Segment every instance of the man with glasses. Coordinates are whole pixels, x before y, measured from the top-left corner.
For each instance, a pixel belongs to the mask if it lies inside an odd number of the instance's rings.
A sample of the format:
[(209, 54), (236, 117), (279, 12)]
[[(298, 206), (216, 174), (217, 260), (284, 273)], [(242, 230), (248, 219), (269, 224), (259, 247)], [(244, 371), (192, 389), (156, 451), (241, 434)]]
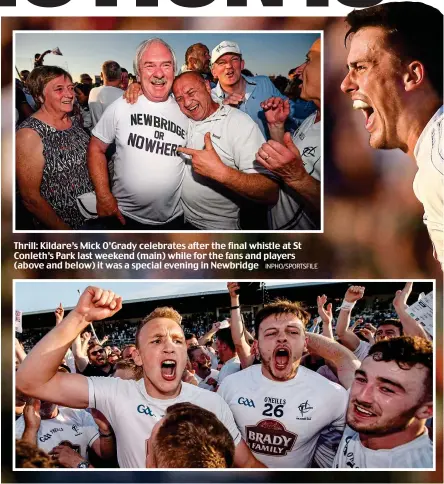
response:
[(76, 357), (76, 363), (77, 367), (82, 374), (86, 376), (111, 376), (114, 372), (114, 365), (108, 362), (106, 351), (101, 345), (93, 344), (87, 349), (87, 358)]

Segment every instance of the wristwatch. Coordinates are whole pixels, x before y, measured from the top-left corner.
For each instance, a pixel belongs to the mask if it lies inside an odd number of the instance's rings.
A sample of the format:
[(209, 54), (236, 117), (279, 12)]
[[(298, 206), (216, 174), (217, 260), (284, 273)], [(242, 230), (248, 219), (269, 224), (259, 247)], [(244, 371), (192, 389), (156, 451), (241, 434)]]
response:
[(89, 464), (90, 465), (88, 461), (86, 460), (85, 460), (81, 462), (77, 465), (77, 468), (89, 468)]

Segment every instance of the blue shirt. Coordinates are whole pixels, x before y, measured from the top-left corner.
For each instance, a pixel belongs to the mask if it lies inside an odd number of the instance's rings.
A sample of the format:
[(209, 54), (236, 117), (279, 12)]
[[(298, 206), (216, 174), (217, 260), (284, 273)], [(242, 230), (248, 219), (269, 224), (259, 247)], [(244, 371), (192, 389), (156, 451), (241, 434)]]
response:
[[(266, 139), (270, 138), (268, 127), (264, 112), (261, 106), (261, 103), (272, 97), (279, 97), (286, 100), (288, 98), (281, 93), (267, 76), (257, 76), (251, 77), (242, 75), (246, 82), (245, 100), (237, 107), (242, 111), (248, 114), (258, 125)], [(296, 102), (290, 101), (290, 115), (286, 123), (286, 130), (293, 133), (306, 117), (316, 110), (315, 104), (308, 102), (300, 100)], [(217, 103), (221, 104), (227, 95), (223, 90), (219, 82), (216, 87), (212, 90), (212, 97)]]

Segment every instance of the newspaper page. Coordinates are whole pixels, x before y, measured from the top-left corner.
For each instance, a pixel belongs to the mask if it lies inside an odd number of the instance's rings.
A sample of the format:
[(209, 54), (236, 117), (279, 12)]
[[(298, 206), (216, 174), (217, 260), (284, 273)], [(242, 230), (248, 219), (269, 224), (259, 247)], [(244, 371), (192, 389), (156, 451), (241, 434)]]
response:
[(388, 482), (442, 482), (442, 388), (444, 227), (443, 173), (443, 22), (441, 1), (344, 0), (0, 0), (2, 43), (2, 426), (2, 482), (88, 482), (98, 477), (105, 482), (298, 482), (363, 482)]

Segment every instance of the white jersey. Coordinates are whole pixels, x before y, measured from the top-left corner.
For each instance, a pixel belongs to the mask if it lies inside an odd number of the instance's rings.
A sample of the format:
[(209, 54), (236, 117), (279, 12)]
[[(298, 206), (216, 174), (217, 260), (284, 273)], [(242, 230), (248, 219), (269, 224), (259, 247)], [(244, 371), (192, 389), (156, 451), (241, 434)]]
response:
[[(55, 447), (62, 444), (67, 445), (80, 454), (83, 458), (87, 459), (87, 450), (99, 436), (98, 428), (92, 416), (84, 410), (63, 407), (59, 407), (59, 413), (55, 418), (49, 419), (42, 419), (37, 436), (37, 446), (48, 453)], [(24, 416), (22, 416), (15, 422), (16, 428), (16, 439), (21, 439), (25, 428)]]
[(94, 127), (98, 122), (108, 106), (118, 99), (123, 96), (124, 91), (119, 88), (111, 86), (102, 86), (91, 89), (89, 96), (88, 101), (89, 110), (91, 115), (92, 126)]
[(346, 426), (334, 463), (334, 468), (379, 468), (383, 469), (394, 468), (433, 468), (433, 445), (426, 430), (422, 435), (410, 442), (391, 449), (372, 450), (363, 446), (360, 440), (358, 433)]
[[(279, 199), (276, 205), (269, 209), (269, 224), (271, 229), (276, 230), (308, 230), (319, 229), (309, 216), (304, 210), (304, 200), (299, 196), (288, 186), (281, 182), (281, 187), (279, 193)], [(315, 112), (304, 120), (293, 136), (293, 140), (301, 155), (306, 170), (308, 174), (318, 181), (321, 181), (321, 122), (315, 123), (317, 113)]]
[(353, 352), (356, 357), (362, 362), (368, 355), (370, 349), (372, 345), (369, 343), (365, 341), (360, 340), (360, 342), (358, 346)]
[[(187, 147), (200, 150), (204, 148), (204, 137), (207, 132), (211, 132), (211, 140), (215, 150), (224, 164), (238, 171), (249, 174), (262, 173), (269, 173), (255, 161), (256, 154), (265, 140), (257, 124), (246, 114), (228, 105), (221, 105), (219, 109), (205, 120), (197, 122), (190, 120), (187, 142)], [(210, 230), (236, 230), (240, 228), (239, 221), (239, 207), (236, 198), (241, 197), (219, 183), (197, 174), (193, 171), (191, 160), (187, 160), (186, 172), (182, 190), (182, 202), (185, 219), (199, 229)]]
[(230, 375), (240, 371), (241, 367), (240, 360), (238, 356), (236, 356), (225, 362), (225, 363), (220, 370), (219, 375), (219, 386), (225, 378)]
[(444, 270), (444, 107), (441, 107), (435, 114), (424, 129), (417, 142), (415, 147), (414, 154), (418, 166), (418, 170), (415, 177), (413, 187), (415, 194), (424, 207), (424, 222), (427, 227), (429, 234), (433, 244), (435, 256), (441, 264), (442, 269)]
[(217, 394), (186, 383), (182, 383), (181, 393), (175, 399), (156, 399), (149, 396), (146, 391), (143, 378), (138, 381), (115, 378), (89, 377), (89, 406), (100, 410), (108, 420), (113, 428), (116, 436), (118, 462), (121, 468), (145, 468), (146, 462), (147, 442), (154, 426), (165, 414), (168, 407), (177, 403), (190, 402), (214, 413), (230, 432), (236, 445), (240, 442), (241, 437), (229, 408), (222, 398)]
[(117, 200), (120, 211), (125, 215), (141, 223), (156, 225), (167, 223), (183, 213), (180, 204), (181, 187), (186, 166), (177, 152), (177, 147), (185, 145), (188, 120), (181, 112), (175, 100), (171, 97), (165, 102), (156, 103), (148, 100), (145, 96), (141, 96), (136, 104), (128, 104), (122, 97), (114, 102), (106, 111), (91, 134), (107, 144), (116, 141), (116, 153), (114, 157), (114, 174), (112, 192)]
[(343, 430), (345, 423), (345, 416), (348, 400), (348, 395), (345, 389), (301, 365), (294, 379), (284, 382), (271, 381), (262, 374), (262, 365), (254, 365), (226, 378), (217, 391), (228, 403), (244, 439), (257, 459), (269, 467), (278, 468), (305, 468), (310, 466), (315, 450), (318, 438), (324, 428)]
[(197, 374), (194, 375), (198, 382), (198, 386), (201, 388), (212, 391), (214, 391), (216, 387), (207, 383), (209, 379), (213, 379), (217, 382), (218, 382), (219, 376), (219, 371), (215, 370), (216, 369), (211, 369), (211, 371), (209, 375), (204, 379), (200, 378)]

